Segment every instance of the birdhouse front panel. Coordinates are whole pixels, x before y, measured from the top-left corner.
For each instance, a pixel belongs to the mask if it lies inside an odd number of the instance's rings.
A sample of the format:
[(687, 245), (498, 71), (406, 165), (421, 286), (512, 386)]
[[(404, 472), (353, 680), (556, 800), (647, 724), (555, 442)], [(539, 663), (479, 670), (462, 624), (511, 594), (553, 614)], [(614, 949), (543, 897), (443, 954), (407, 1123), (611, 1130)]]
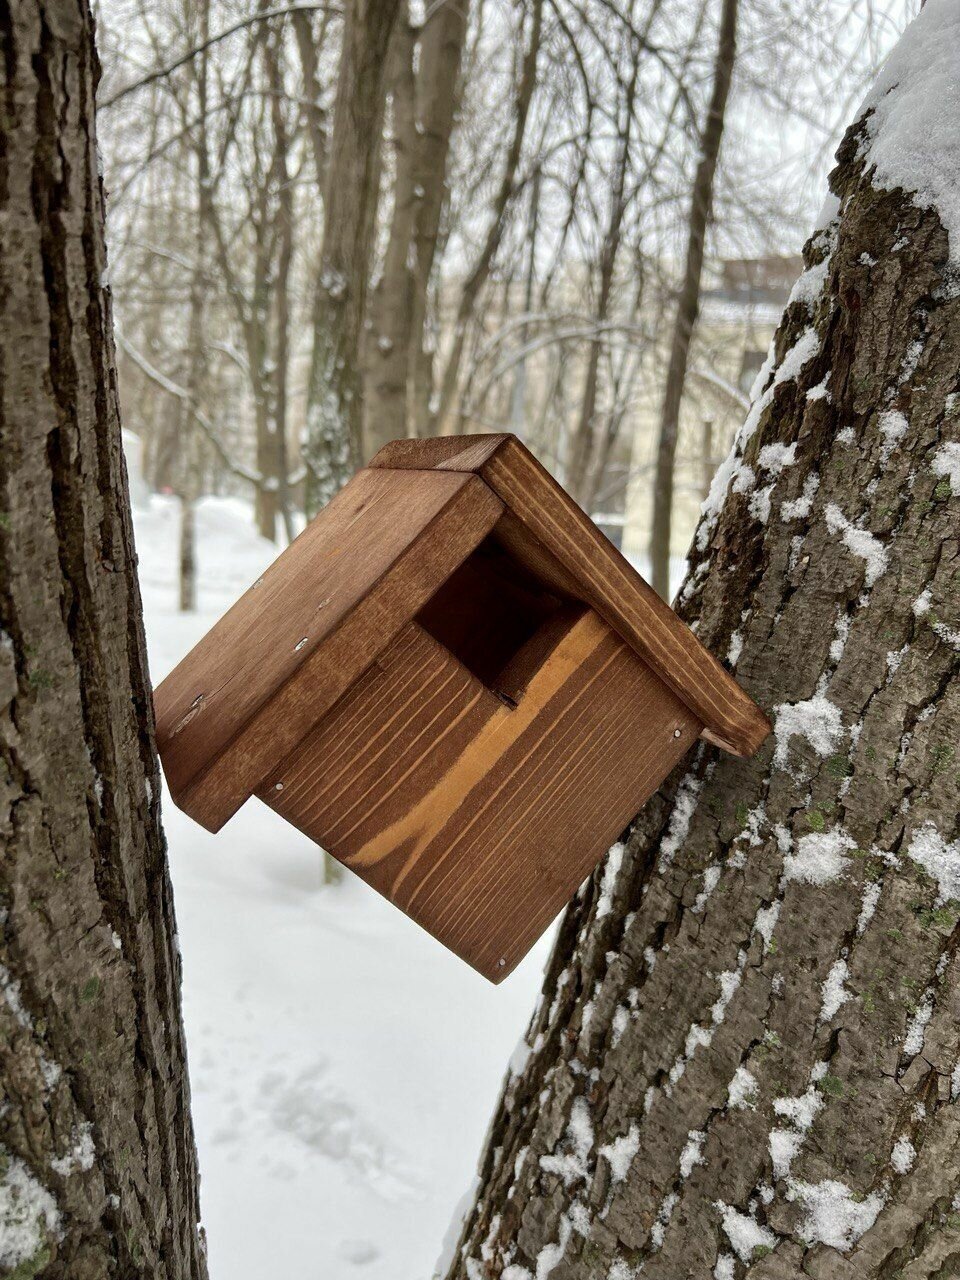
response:
[(753, 751), (769, 730), (766, 718), (522, 446), (510, 435), (395, 442), (349, 484), (155, 692), (160, 751), (176, 803), (214, 831), (253, 793), (312, 838), (493, 982), (509, 974), (655, 788), (700, 735), (743, 754)]
[(529, 667), (522, 651), (491, 688), (417, 622), (404, 629), (366, 674), (258, 793), (260, 797), (494, 982), (511, 972), (670, 768), (698, 737), (701, 725), (623, 641), (590, 609), (564, 610), (546, 624), (550, 635), (529, 640)]

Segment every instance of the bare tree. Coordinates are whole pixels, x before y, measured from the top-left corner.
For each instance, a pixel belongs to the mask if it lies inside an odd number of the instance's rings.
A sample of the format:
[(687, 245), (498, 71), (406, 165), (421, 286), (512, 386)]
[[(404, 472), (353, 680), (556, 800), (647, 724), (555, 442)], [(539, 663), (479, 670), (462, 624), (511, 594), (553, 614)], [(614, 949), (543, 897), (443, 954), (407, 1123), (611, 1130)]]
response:
[(432, 372), (431, 352), (425, 349), (430, 284), (434, 269), (441, 219), (447, 205), (447, 160), (460, 93), (460, 64), (468, 26), (468, 2), (430, 5), (422, 27), (414, 28), (407, 10), (395, 29), (391, 54), (390, 104), (393, 161), (392, 208), (383, 262), (370, 299), (365, 357), (365, 456), (371, 456), (384, 442), (418, 433), (428, 419)]
[(706, 232), (710, 221), (715, 176), (724, 129), (726, 108), (736, 59), (736, 36), (738, 0), (723, 0), (711, 99), (701, 137), (700, 156), (693, 184), (684, 275), (679, 294), (664, 388), (655, 474), (653, 516), (650, 550), (651, 584), (664, 599), (669, 594), (669, 564), (675, 459), (681, 404), (684, 393), (691, 340), (699, 312)]
[(315, 513), (351, 475), (362, 454), (362, 385), (360, 373), (360, 350), (379, 186), (379, 156), (388, 51), (401, 0), (351, 0), (346, 11), (338, 77), (336, 104), (324, 184), (324, 228), (313, 314), (313, 347), (308, 389), (305, 456), (309, 469), (306, 503), (308, 515)]
[[(952, 1275), (960, 1258), (960, 1147), (960, 932), (957, 739), (960, 732), (957, 506), (960, 496), (956, 252), (937, 210), (956, 208), (957, 187), (914, 201), (900, 176), (878, 178), (874, 166), (901, 94), (910, 94), (912, 138), (936, 138), (916, 163), (922, 173), (956, 124), (936, 86), (952, 51), (950, 26), (935, 40), (951, 5), (933, 0), (916, 22), (927, 42), (893, 63), (869, 112), (849, 130), (831, 181), (836, 204), (805, 250), (806, 269), (782, 321), (756, 400), (711, 489), (678, 608), (775, 719), (775, 736), (753, 761), (735, 760), (703, 745), (637, 821), (567, 912), (524, 1046), (515, 1056), (480, 1165), (479, 1189), (450, 1268), (450, 1277), (527, 1280), (531, 1277), (791, 1280), (798, 1275), (864, 1280)], [(886, 153), (904, 161), (918, 151), (896, 135)]]
[(94, 96), (100, 74), (86, 0), (51, 0), (0, 8), (0, 128), (0, 433), (0, 545), (0, 754), (4, 795), (0, 868), (0, 1078), (5, 1105), (0, 1116), (0, 1265), (7, 1276), (78, 1280), (133, 1275), (159, 1280), (204, 1280), (206, 1274), (180, 1007), (180, 965), (159, 808), (160, 784), (120, 433), (94, 120)]

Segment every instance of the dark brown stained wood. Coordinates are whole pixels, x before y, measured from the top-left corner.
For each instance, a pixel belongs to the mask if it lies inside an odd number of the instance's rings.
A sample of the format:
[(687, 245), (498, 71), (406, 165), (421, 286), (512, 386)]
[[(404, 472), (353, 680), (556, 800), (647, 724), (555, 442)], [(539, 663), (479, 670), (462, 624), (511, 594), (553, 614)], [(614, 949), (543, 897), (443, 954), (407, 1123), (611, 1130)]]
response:
[(665, 775), (698, 737), (702, 725), (622, 639), (592, 610), (561, 608), (509, 659), (501, 675), (517, 695), (514, 707), (486, 686), (418, 623), (410, 623), (257, 793), (259, 797), (357, 873), (487, 978), (497, 983), (511, 971)]
[(478, 478), (467, 473), (376, 471), (361, 471), (154, 692), (158, 743), (171, 791), (178, 805), (209, 829), (218, 830), (284, 756), (290, 752), (428, 600), (491, 529), (503, 506)]
[(469, 472), (479, 475), (508, 509), (502, 529), (515, 548), (537, 557), (544, 577), (589, 603), (639, 653), (703, 723), (703, 736), (725, 749), (741, 755), (751, 755), (771, 731), (768, 719), (731, 677), (514, 436), (505, 434), (397, 441), (382, 448), (369, 465), (373, 468)]

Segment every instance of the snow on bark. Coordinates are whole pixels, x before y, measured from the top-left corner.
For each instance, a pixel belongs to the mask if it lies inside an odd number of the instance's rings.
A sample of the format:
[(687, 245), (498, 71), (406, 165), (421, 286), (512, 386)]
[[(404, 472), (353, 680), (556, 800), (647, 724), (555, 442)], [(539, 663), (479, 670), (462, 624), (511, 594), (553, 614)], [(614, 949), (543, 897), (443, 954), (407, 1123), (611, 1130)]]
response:
[(0, 1267), (7, 1269), (7, 1274), (34, 1265), (34, 1272), (22, 1271), (24, 1275), (33, 1274), (50, 1259), (47, 1243), (62, 1237), (62, 1221), (60, 1211), (51, 1192), (39, 1182), (21, 1159), (4, 1151), (5, 1170), (0, 1181)]
[(916, 206), (934, 209), (948, 232), (952, 257), (960, 264), (960, 144), (956, 127), (960, 116), (960, 10), (954, 0), (928, 0), (918, 18), (911, 24), (886, 62), (859, 112), (866, 117), (866, 132), (861, 155), (876, 188), (909, 191)]

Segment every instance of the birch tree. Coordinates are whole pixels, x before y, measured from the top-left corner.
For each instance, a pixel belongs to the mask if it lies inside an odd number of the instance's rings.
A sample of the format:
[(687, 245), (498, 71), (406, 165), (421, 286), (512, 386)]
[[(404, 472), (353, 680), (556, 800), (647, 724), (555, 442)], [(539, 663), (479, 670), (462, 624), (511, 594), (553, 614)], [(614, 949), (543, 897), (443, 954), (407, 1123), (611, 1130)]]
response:
[(893, 54), (841, 146), (828, 201), (733, 450), (713, 479), (678, 609), (774, 719), (775, 734), (754, 760), (735, 760), (703, 744), (637, 819), (566, 913), (529, 1032), (514, 1056), (480, 1165), (478, 1190), (446, 1273), (461, 1280), (627, 1280), (631, 1277), (790, 1280), (801, 1275), (842, 1280), (949, 1277), (960, 1266), (960, 834), (960, 679), (958, 503), (960, 499), (960, 172), (955, 141), (960, 121), (960, 12), (950, 0), (929, 0)]
[(136, 1276), (159, 1280), (206, 1280), (180, 1006), (180, 965), (159, 808), (160, 789), (119, 422), (93, 104), (99, 75), (90, 10), (85, 0), (20, 1), (0, 8), (0, 133), (0, 643), (0, 1093), (0, 1269), (6, 1277), (81, 1280)]

